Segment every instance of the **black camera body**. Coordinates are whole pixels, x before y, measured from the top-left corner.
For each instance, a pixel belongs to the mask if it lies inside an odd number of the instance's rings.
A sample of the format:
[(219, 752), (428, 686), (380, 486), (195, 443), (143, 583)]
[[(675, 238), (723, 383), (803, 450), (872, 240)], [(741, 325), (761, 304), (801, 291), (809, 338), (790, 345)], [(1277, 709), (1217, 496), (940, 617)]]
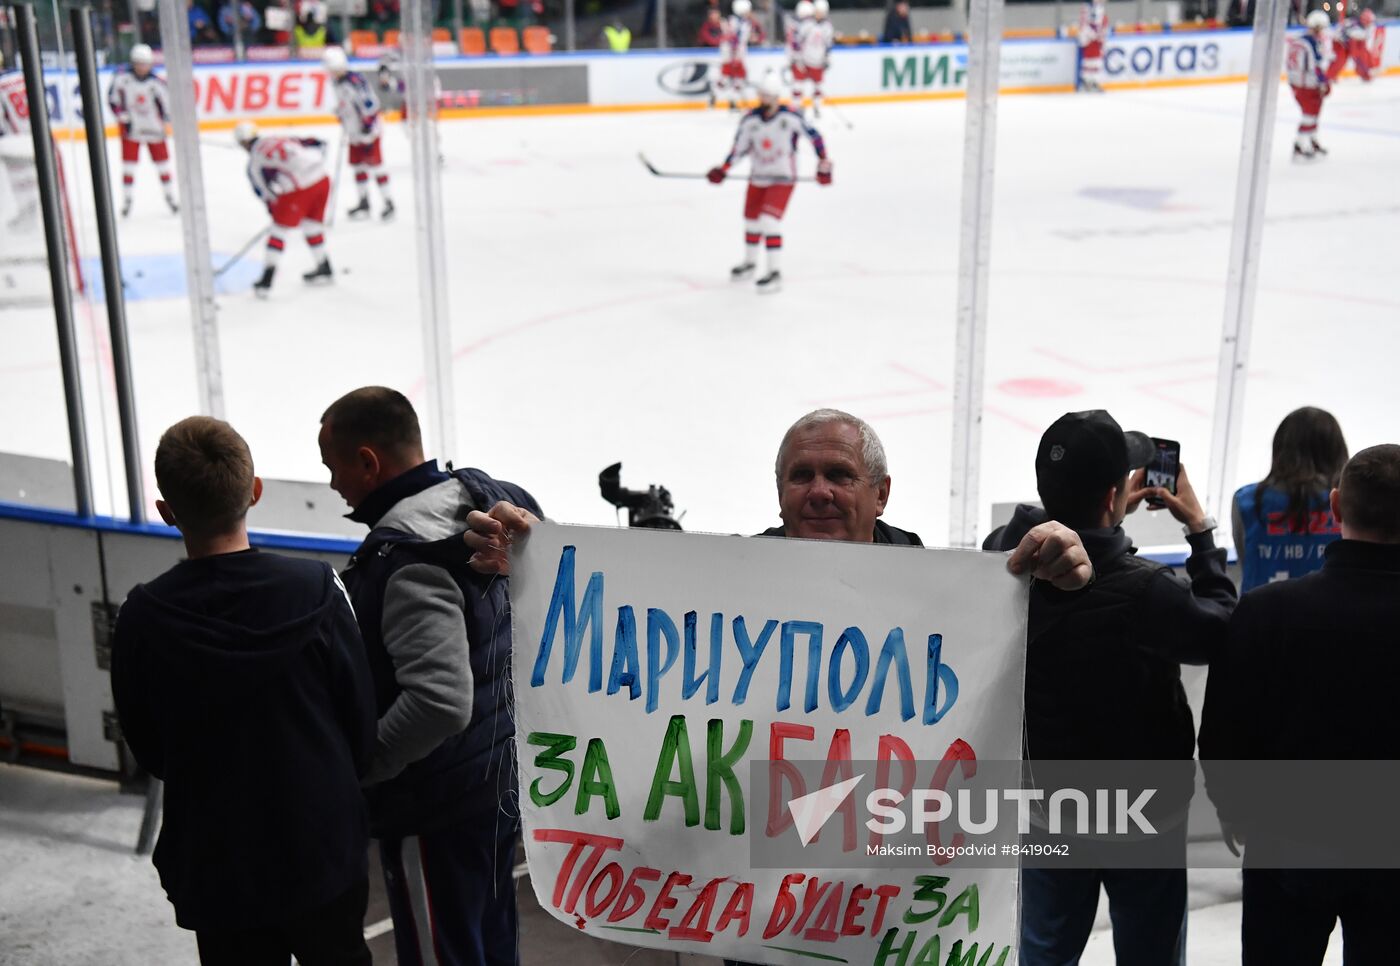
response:
[(646, 491), (625, 489), (620, 483), (620, 472), (622, 464), (618, 462), (606, 467), (599, 475), (599, 484), (602, 497), (613, 506), (628, 510), (628, 527), (679, 530), (683, 529), (674, 514), (674, 504), (670, 493), (664, 486), (650, 485)]

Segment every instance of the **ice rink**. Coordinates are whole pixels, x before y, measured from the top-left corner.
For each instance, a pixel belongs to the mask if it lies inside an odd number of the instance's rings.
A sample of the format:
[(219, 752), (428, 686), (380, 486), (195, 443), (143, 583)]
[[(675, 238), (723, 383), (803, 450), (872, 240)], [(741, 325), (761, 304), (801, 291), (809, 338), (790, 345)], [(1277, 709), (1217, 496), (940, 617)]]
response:
[[(477, 119), (441, 123), (459, 445), (446, 457), (525, 484), (555, 519), (611, 523), (615, 512), (598, 497), (597, 471), (622, 459), (624, 486), (667, 485), (689, 529), (749, 533), (777, 523), (771, 466), (782, 430), (805, 410), (833, 404), (869, 419), (886, 441), (894, 484), (888, 519), (938, 545), (946, 539), (963, 104), (953, 100), (837, 107), (819, 122), (835, 164), (835, 185), (799, 187), (785, 219), (784, 292), (767, 298), (726, 277), (741, 253), (741, 176), (724, 185), (652, 178), (635, 157), (640, 149), (660, 168), (701, 172), (725, 157), (736, 118), (716, 111)], [(1246, 87), (1238, 84), (1086, 95), (1014, 96), (1000, 100), (981, 490), (984, 522), (992, 502), (1034, 497), (1033, 453), (1041, 430), (1064, 410), (1106, 407), (1127, 427), (1180, 440), (1189, 473), (1204, 489)], [(1296, 405), (1321, 405), (1338, 415), (1352, 449), (1396, 438), (1400, 304), (1394, 255), (1400, 207), (1400, 78), (1342, 82), (1322, 113), (1320, 137), (1331, 156), (1312, 166), (1289, 163), (1297, 106), (1281, 88), (1238, 484), (1264, 475), (1275, 424)], [(391, 124), (384, 145), (400, 215), (393, 223), (347, 221), (354, 190), (343, 176), (328, 248), (338, 274), (333, 287), (305, 288), (306, 246), (293, 235), (269, 301), (252, 298), (261, 248), (226, 275), (218, 311), (228, 418), (247, 436), (264, 477), (324, 480), (315, 442), (321, 410), (346, 389), (381, 382), (424, 402), (410, 161), (403, 129)], [(142, 161), (134, 213), (120, 225), (145, 465), (161, 429), (198, 408), (178, 220), (162, 204), (153, 168)], [(52, 311), (7, 307), (0, 364), (0, 451), (68, 458)], [(92, 299), (77, 305), (101, 509), (123, 506), (104, 312)], [(266, 223), (228, 132), (205, 133), (202, 163), (216, 265)], [(90, 279), (97, 251), (83, 145), (63, 145)], [(335, 139), (331, 127), (287, 130)]]

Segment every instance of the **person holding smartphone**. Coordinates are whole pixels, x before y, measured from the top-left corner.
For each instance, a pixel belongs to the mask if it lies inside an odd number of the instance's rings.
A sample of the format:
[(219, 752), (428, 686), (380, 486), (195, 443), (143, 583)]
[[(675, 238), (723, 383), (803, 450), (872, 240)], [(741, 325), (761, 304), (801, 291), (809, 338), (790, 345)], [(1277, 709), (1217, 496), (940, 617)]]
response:
[[(986, 538), (983, 550), (1008, 550), (1034, 527), (1053, 519), (1077, 532), (1094, 568), (1094, 582), (1081, 591), (1065, 592), (1038, 581), (1033, 585), (1029, 612), (1025, 704), (1025, 753), (1028, 760), (1180, 761), (1183, 776), (1155, 798), (1166, 818), (1146, 868), (1023, 868), (1021, 966), (1054, 966), (1078, 960), (1093, 928), (1101, 888), (1107, 892), (1118, 960), (1142, 966), (1175, 966), (1183, 962), (1187, 903), (1184, 812), (1193, 792), (1194, 721), (1180, 679), (1180, 664), (1206, 664), (1222, 650), (1238, 593), (1226, 572), (1226, 552), (1213, 544), (1214, 521), (1203, 511), (1175, 447), (1175, 487), (1146, 485), (1146, 466), (1164, 462), (1156, 442), (1142, 433), (1125, 432), (1107, 411), (1097, 410), (1063, 415), (1043, 434), (1035, 462), (1042, 507), (1019, 505), (1011, 522)], [(1185, 579), (1166, 566), (1137, 555), (1120, 523), (1149, 498), (1182, 522), (1190, 549)]]

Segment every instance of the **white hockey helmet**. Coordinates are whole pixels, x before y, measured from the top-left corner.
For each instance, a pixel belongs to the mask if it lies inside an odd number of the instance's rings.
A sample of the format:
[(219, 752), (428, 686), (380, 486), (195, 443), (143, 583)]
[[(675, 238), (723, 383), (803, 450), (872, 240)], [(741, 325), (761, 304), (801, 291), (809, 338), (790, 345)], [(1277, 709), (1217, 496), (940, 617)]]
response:
[(770, 70), (762, 79), (757, 86), (761, 100), (776, 102), (784, 95), (784, 87), (780, 74)]
[(322, 64), (327, 71), (336, 74), (343, 73), (348, 70), (348, 61), (345, 51), (339, 46), (328, 46), (322, 54)]
[(799, 19), (808, 19), (813, 15), (814, 7), (812, 0), (799, 0), (795, 7), (795, 16)]
[(233, 130), (233, 135), (236, 142), (240, 145), (246, 147), (258, 137), (258, 128), (253, 122), (245, 120), (238, 123)]
[(830, 8), (829, 0), (814, 0), (813, 5), (815, 14), (820, 17), (824, 18), (829, 14)]
[(148, 45), (143, 43), (138, 43), (131, 48), (129, 59), (131, 64), (152, 65), (154, 60), (152, 48)]
[(752, 10), (752, 5), (751, 0), (734, 0), (731, 8), (734, 15), (741, 17), (748, 17)]
[(1315, 10), (1308, 14), (1305, 22), (1308, 29), (1314, 31), (1328, 28), (1331, 24), (1329, 15), (1324, 10)]

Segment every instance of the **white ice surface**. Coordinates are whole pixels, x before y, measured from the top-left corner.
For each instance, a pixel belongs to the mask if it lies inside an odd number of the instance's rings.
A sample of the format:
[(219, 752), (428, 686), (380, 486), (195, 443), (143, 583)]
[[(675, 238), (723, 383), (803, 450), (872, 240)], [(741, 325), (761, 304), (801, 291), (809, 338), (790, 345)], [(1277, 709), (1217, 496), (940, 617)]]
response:
[[(800, 186), (785, 219), (784, 292), (765, 298), (726, 277), (740, 253), (741, 185), (652, 179), (635, 159), (640, 148), (661, 168), (702, 172), (725, 155), (735, 120), (729, 114), (685, 112), (455, 121), (441, 124), (460, 444), (449, 456), (527, 486), (556, 520), (611, 523), (615, 513), (597, 496), (597, 471), (621, 459), (625, 486), (668, 485), (690, 529), (750, 533), (778, 522), (770, 467), (783, 429), (806, 409), (833, 404), (867, 417), (885, 438), (894, 482), (888, 520), (941, 544), (946, 530), (963, 103), (936, 102), (841, 107), (821, 124), (836, 165), (834, 187)], [(980, 505), (1034, 497), (1033, 454), (1040, 431), (1064, 410), (1108, 407), (1125, 426), (1181, 440), (1185, 466), (1204, 489), (1245, 88), (1235, 85), (1078, 96), (1008, 97), (1001, 101)], [(1400, 204), (1400, 79), (1343, 83), (1327, 104), (1319, 131), (1331, 157), (1310, 167), (1288, 162), (1297, 108), (1282, 90), (1238, 483), (1264, 475), (1275, 424), (1296, 405), (1322, 405), (1339, 416), (1352, 448), (1395, 439), (1400, 310), (1394, 255)], [(237, 290), (218, 300), (228, 417), (248, 438), (263, 476), (324, 480), (314, 440), (321, 410), (344, 390), (384, 382), (424, 402), (407, 139), (392, 127), (384, 144), (401, 216), (392, 224), (347, 222), (353, 192), (345, 178), (328, 247), (339, 275), (331, 288), (304, 288), (305, 246), (293, 236), (270, 301), (257, 302), (246, 289), (260, 253), (229, 275)], [(0, 378), (0, 450), (66, 458), (67, 442), (51, 313), (38, 308), (5, 310)], [(162, 429), (197, 408), (188, 303), (181, 297), (128, 302), (145, 466)], [(242, 174), (243, 156), (219, 133), (206, 135), (203, 156), (215, 262), (240, 247), (266, 221)], [(101, 508), (122, 507), (117, 434), (105, 361), (109, 354), (101, 305), (78, 305)], [(161, 202), (152, 167), (142, 162), (135, 213), (120, 225), (123, 256), (179, 254), (180, 230)], [(82, 151), (66, 149), (86, 255), (97, 254)]]

